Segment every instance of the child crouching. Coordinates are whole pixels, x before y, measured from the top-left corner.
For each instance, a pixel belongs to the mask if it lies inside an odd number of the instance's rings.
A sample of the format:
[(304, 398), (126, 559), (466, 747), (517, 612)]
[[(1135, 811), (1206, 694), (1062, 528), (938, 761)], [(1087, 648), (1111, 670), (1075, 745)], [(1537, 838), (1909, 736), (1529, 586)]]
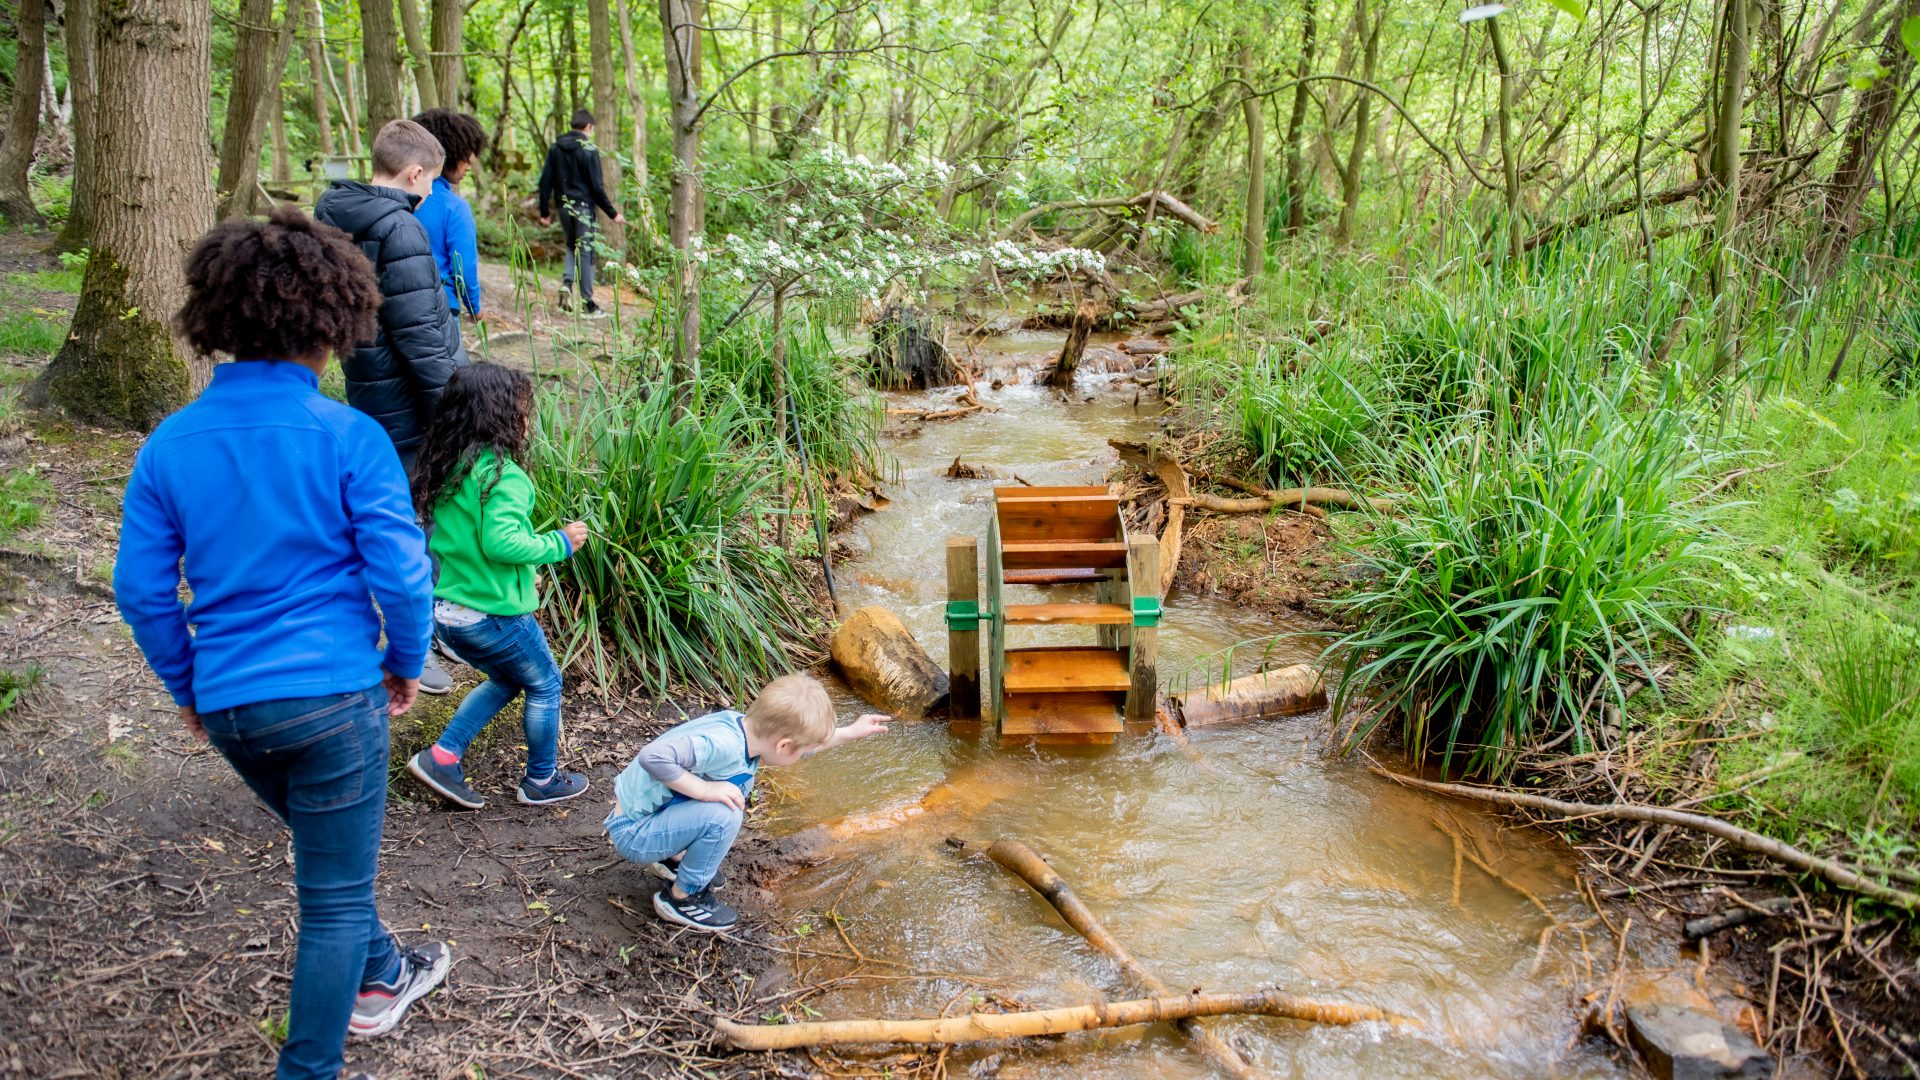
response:
[(697, 930), (720, 932), (738, 923), (738, 913), (712, 895), (722, 863), (741, 827), (746, 801), (760, 765), (789, 766), (814, 753), (886, 731), (886, 716), (871, 713), (837, 729), (832, 703), (822, 685), (804, 674), (791, 674), (770, 682), (743, 713), (725, 709), (681, 724), (648, 743), (615, 781), (615, 806), (604, 825), (616, 853), (668, 880), (653, 897), (655, 912), (668, 921)]

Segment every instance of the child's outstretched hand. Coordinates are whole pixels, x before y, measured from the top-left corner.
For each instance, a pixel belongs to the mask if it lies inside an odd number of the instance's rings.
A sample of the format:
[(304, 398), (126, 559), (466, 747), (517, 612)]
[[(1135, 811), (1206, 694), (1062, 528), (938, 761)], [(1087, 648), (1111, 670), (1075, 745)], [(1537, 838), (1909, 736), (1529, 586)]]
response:
[(565, 525), (562, 529), (575, 553), (581, 550), (587, 541), (589, 533), (588, 527), (584, 521), (575, 521)]
[(883, 714), (865, 714), (839, 730), (841, 743), (855, 741), (872, 735), (886, 733), (891, 716)]

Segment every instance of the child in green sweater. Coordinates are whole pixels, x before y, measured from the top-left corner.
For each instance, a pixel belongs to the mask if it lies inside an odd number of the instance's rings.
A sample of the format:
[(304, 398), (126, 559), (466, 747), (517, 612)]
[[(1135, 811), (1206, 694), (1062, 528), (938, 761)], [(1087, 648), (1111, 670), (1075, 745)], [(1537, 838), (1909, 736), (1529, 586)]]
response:
[(420, 448), (412, 483), (418, 511), (432, 526), (430, 549), (440, 565), (433, 614), (439, 639), (489, 679), (466, 696), (436, 744), (410, 758), (407, 769), (430, 789), (461, 807), (478, 810), (486, 800), (467, 785), (461, 761), (469, 742), (515, 697), (523, 695), (527, 765), (516, 796), (522, 804), (543, 805), (575, 798), (587, 789), (586, 776), (556, 768), (563, 679), (533, 612), (538, 608), (534, 567), (566, 560), (587, 542), (588, 528), (578, 520), (552, 532), (536, 533), (530, 520), (536, 491), (522, 465), (532, 425), (532, 383), (524, 373), (492, 363), (475, 363), (457, 370), (446, 386)]

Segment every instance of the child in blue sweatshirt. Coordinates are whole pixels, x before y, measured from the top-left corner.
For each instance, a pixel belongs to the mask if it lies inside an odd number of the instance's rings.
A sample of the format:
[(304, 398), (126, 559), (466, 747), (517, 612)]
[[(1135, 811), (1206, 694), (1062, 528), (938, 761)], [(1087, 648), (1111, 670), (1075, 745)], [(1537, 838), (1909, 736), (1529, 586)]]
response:
[[(185, 266), (189, 296), (175, 320), (181, 334), (203, 354), (229, 353), (199, 398), (160, 424), (140, 451), (126, 491), (114, 583), (116, 599), (139, 647), (177, 705), (185, 731), (216, 748), (245, 783), (291, 830), (300, 920), (287, 1033), (276, 1068), (279, 1080), (336, 1080), (347, 1035), (379, 1036), (396, 1026), (409, 1005), (439, 984), (451, 963), (445, 944), (399, 947), (380, 921), (373, 893), (387, 796), (388, 721), (413, 705), (428, 647), (432, 582), (426, 548), (394, 445), (378, 421), (320, 394), (318, 378), (330, 355), (343, 355), (372, 336), (382, 295), (369, 263), (346, 235), (283, 206), (266, 222), (236, 221), (217, 226), (198, 243)], [(180, 601), (182, 559), (191, 602)]]
[(438, 140), (446, 154), (438, 176), (432, 182), (432, 195), (417, 208), (416, 216), (427, 232), (448, 303), (456, 319), (463, 315), (477, 323), (482, 316), (476, 222), (471, 207), (457, 190), (488, 142), (484, 129), (473, 115), (436, 107), (411, 118)]

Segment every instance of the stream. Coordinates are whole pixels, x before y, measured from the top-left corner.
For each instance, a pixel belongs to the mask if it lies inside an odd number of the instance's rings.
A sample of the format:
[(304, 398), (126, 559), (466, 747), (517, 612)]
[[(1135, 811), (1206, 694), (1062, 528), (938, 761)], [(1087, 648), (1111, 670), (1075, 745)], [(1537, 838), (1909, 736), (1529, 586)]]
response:
[[(869, 962), (807, 961), (809, 982), (849, 976), (806, 1002), (816, 1018), (932, 1016), (983, 1007), (1046, 1007), (1138, 996), (1022, 882), (987, 860), (956, 858), (943, 838), (1020, 838), (1049, 860), (1122, 943), (1171, 987), (1231, 991), (1277, 987), (1295, 994), (1378, 1005), (1419, 1025), (1328, 1027), (1255, 1017), (1212, 1020), (1258, 1068), (1278, 1077), (1589, 1077), (1626, 1075), (1599, 1044), (1580, 1035), (1581, 995), (1604, 983), (1618, 946), (1576, 890), (1573, 854), (1543, 831), (1518, 827), (1473, 807), (1400, 788), (1324, 750), (1325, 713), (1192, 731), (1190, 752), (1164, 735), (1128, 733), (1104, 748), (1003, 744), (992, 731), (957, 736), (941, 720), (896, 723), (890, 732), (768, 775), (781, 794), (769, 828), (783, 834), (849, 815), (885, 814), (947, 784), (930, 810), (842, 840), (778, 891), (787, 927), (827, 952), (856, 947)], [(1018, 333), (990, 340), (980, 394), (999, 411), (925, 425), (919, 434), (885, 439), (900, 468), (886, 507), (856, 523), (854, 544), (867, 552), (837, 566), (842, 612), (881, 603), (898, 613), (937, 662), (945, 663), (943, 546), (950, 535), (983, 536), (996, 481), (946, 479), (953, 458), (1005, 470), (1037, 485), (1100, 483), (1117, 461), (1105, 440), (1149, 436), (1157, 401), (1135, 402), (1135, 383), (1086, 372), (1073, 399), (1016, 381), (1011, 368), (1050, 361), (1061, 335)], [(1033, 1078), (1207, 1077), (1214, 1073), (1169, 1025), (957, 1048), (946, 1061), (948, 1074)], [(1235, 642), (1303, 628), (1271, 616), (1175, 590), (1160, 629), (1162, 686), (1184, 669), (1212, 664)], [(1091, 642), (1087, 627), (1010, 628), (1010, 644)], [(1313, 658), (1312, 638), (1283, 639), (1272, 658), (1281, 663)], [(897, 408), (947, 404), (950, 391), (888, 395)], [(1456, 837), (1499, 875), (1456, 857)], [(867, 708), (841, 688), (843, 721)], [(1242, 672), (1260, 660), (1259, 646), (1238, 652)], [(1673, 961), (1629, 950), (1629, 966)]]

